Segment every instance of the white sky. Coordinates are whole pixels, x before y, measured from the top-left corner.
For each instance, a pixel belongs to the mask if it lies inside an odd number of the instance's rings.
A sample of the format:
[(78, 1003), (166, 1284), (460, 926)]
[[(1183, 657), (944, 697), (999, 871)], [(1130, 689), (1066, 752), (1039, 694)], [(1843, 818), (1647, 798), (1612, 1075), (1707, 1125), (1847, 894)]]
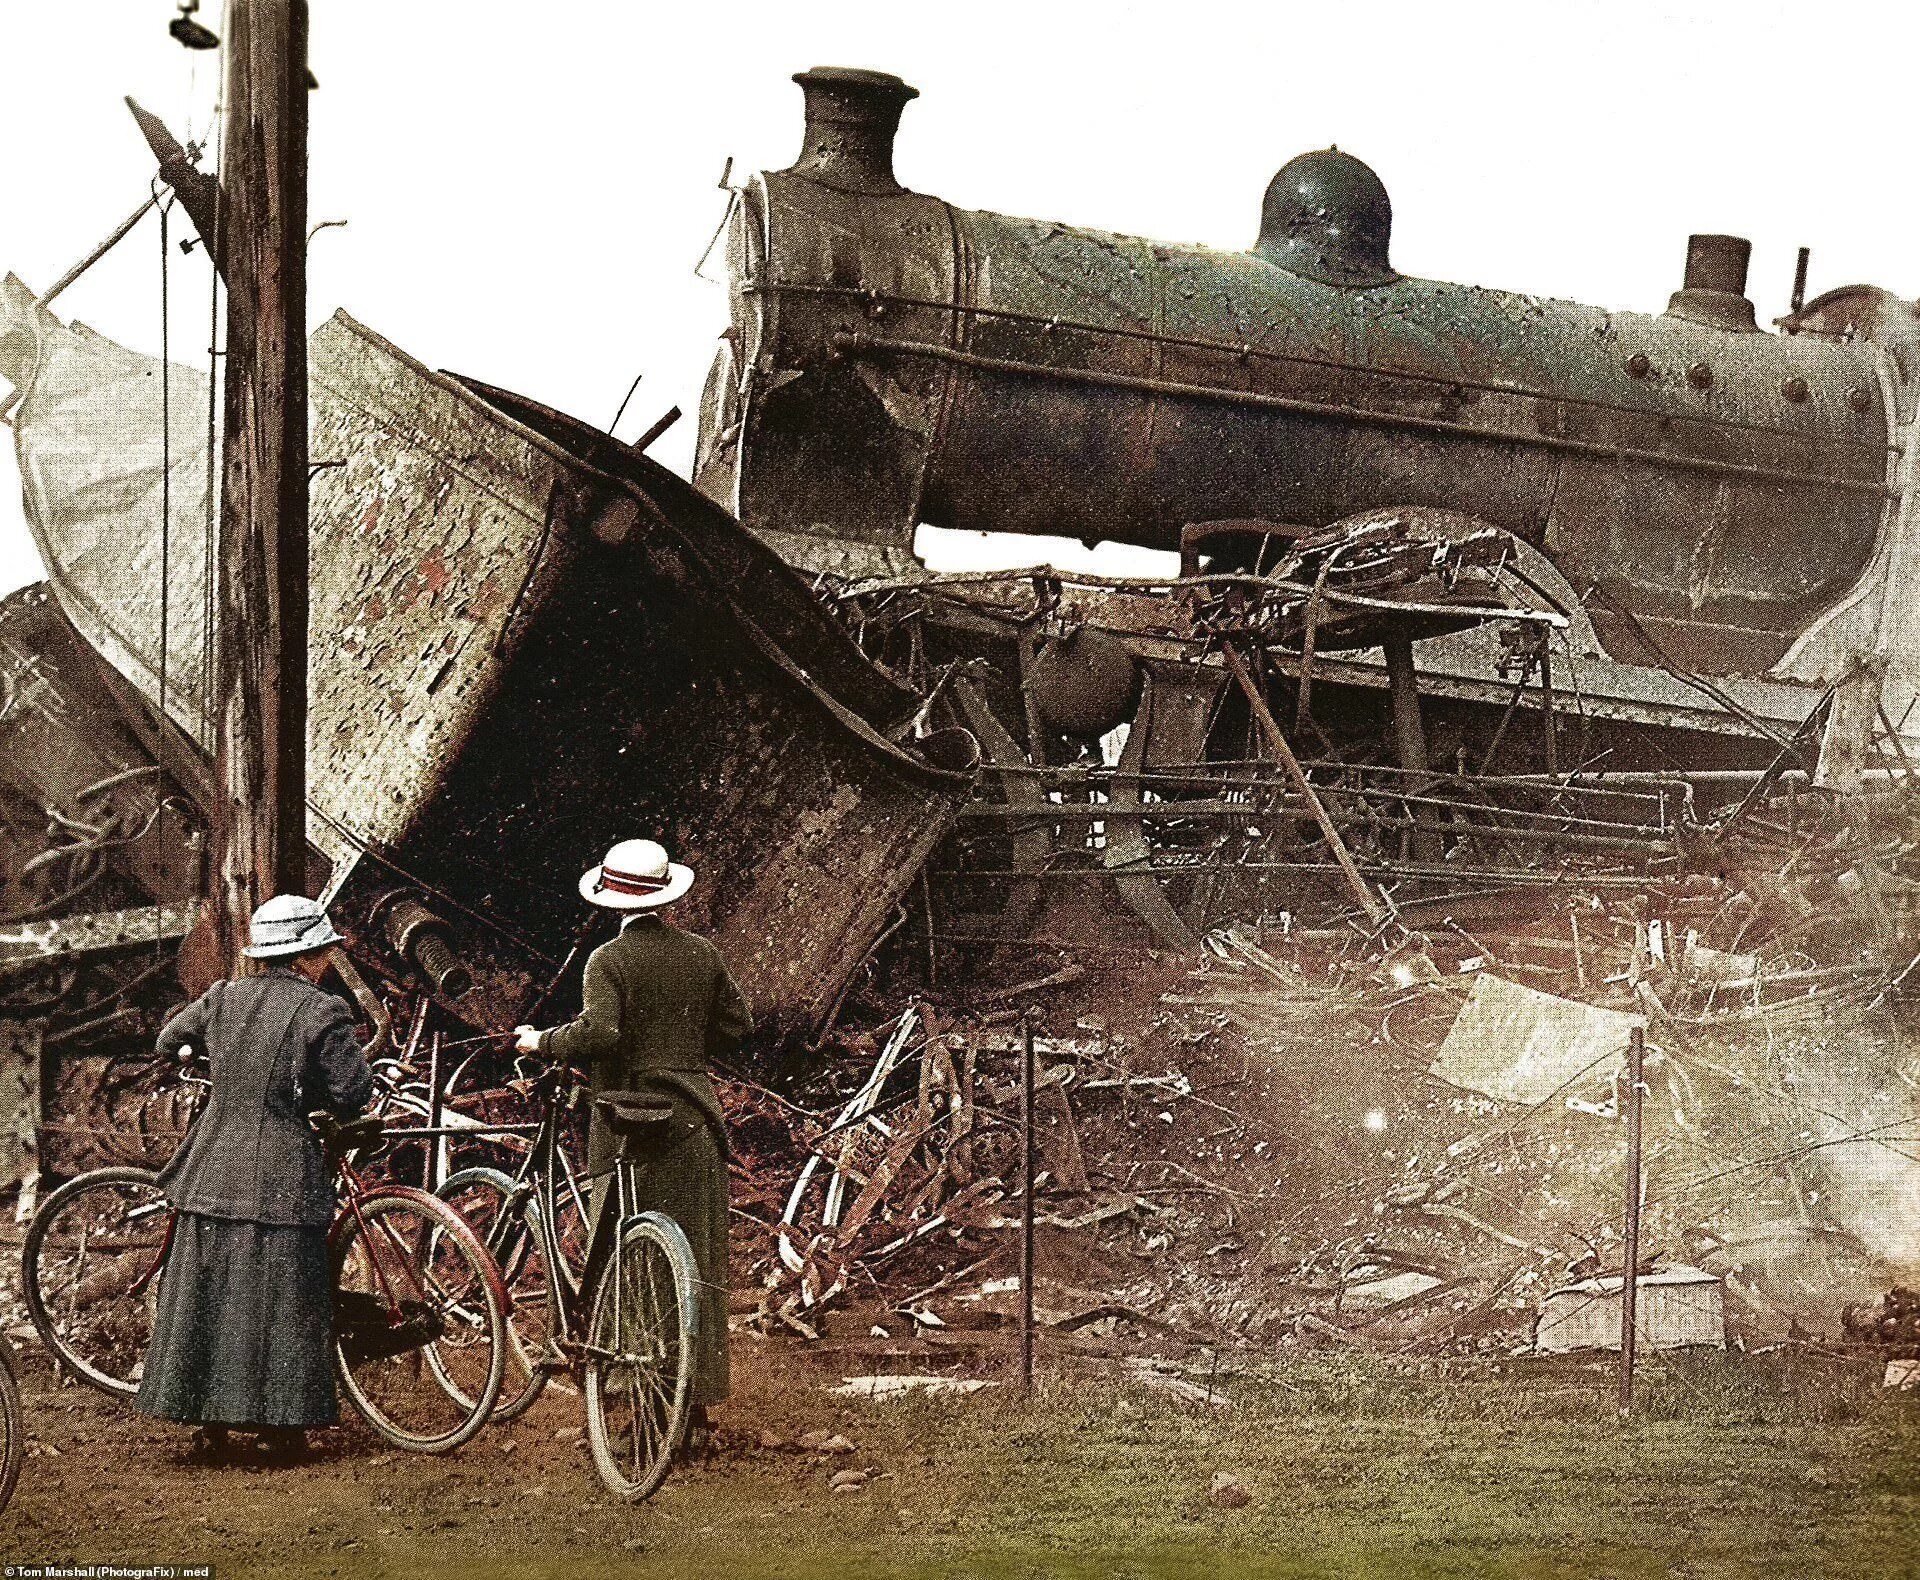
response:
[[(586, 0), (314, 0), (311, 217), (351, 221), (313, 242), (309, 285), (315, 323), (341, 305), (427, 363), (474, 374), (605, 425), (637, 371), (647, 375), (620, 430), (630, 437), (673, 403), (687, 415), (654, 453), (684, 471), (692, 450), (700, 385), (726, 302), (692, 270), (725, 205), (715, 183), (729, 154), (738, 172), (787, 164), (798, 146), (801, 97), (789, 74), (820, 63), (897, 71), (923, 91), (904, 119), (896, 166), (905, 183), (964, 205), (1230, 248), (1249, 245), (1267, 177), (1292, 154), (1334, 141), (1378, 168), (1395, 202), (1394, 262), (1402, 271), (1654, 311), (1678, 284), (1688, 231), (1726, 230), (1755, 240), (1752, 290), (1763, 322), (1785, 310), (1796, 245), (1813, 246), (1812, 291), (1859, 279), (1920, 291), (1920, 247), (1908, 179), (1917, 120), (1899, 68), (1920, 54), (1920, 10), (1909, 5), (1465, 0), (1304, 6), (1004, 3), (939, 8), (890, 3), (648, 5)], [(43, 289), (142, 198), (153, 168), (120, 99), (129, 92), (180, 130), (204, 133), (217, 97), (211, 57), (184, 52), (165, 35), (174, 0), (0, 0), (0, 95), (10, 132), (0, 162), (0, 265)], [(159, 350), (157, 233), (151, 219), (56, 307), (141, 350)], [(35, 577), (8, 446), (0, 446), (0, 591)], [(197, 258), (175, 270), (174, 352), (184, 361), (205, 347), (206, 275)], [(205, 0), (202, 19), (219, 28), (220, 0)]]

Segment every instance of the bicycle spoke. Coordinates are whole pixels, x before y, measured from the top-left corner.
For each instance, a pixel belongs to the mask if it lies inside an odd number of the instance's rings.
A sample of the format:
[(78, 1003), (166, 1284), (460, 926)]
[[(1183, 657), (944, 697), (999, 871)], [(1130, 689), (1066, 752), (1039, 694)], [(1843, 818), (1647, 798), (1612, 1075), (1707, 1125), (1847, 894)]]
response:
[(503, 1312), (495, 1308), (487, 1255), (446, 1208), (415, 1196), (378, 1196), (358, 1206), (337, 1276), (347, 1320), (338, 1345), (348, 1397), (374, 1427), (399, 1447), (436, 1450), (465, 1440), (483, 1422), (497, 1394), (505, 1358)]
[(687, 1310), (683, 1302), (697, 1275), (690, 1250), (671, 1222), (647, 1218), (627, 1229), (598, 1285), (591, 1328), (592, 1358), (589, 1364), (588, 1425), (596, 1465), (609, 1488), (630, 1500), (650, 1494), (665, 1476), (678, 1449), (691, 1399), (691, 1354), (686, 1342)]
[(165, 1252), (171, 1218), (152, 1175), (143, 1170), (116, 1166), (77, 1177), (48, 1196), (30, 1224), (22, 1254), (23, 1290), (36, 1330), (70, 1372), (95, 1387), (124, 1396), (135, 1393), (143, 1370), (157, 1303), (159, 1266)]
[[(550, 1381), (558, 1358), (557, 1335), (563, 1331), (564, 1308), (556, 1306), (550, 1289), (549, 1236), (542, 1196), (525, 1176), (517, 1179), (491, 1169), (477, 1167), (449, 1178), (438, 1193), (477, 1233), (499, 1267), (508, 1295), (506, 1378), (495, 1413), (496, 1419), (509, 1419), (529, 1408)], [(482, 1315), (479, 1290), (460, 1302), (463, 1314)]]

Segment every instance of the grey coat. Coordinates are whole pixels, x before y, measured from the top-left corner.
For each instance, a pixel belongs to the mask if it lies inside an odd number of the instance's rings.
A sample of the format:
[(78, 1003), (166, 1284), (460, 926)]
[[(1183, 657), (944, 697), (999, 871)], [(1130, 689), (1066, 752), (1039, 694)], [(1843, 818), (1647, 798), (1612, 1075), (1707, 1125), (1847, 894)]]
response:
[(255, 977), (218, 982), (164, 1025), (155, 1044), (164, 1058), (192, 1043), (211, 1059), (211, 1100), (160, 1177), (172, 1205), (183, 1212), (259, 1224), (325, 1226), (335, 1210), (332, 1181), (307, 1113), (321, 1108), (346, 1115), (363, 1109), (373, 1090), (373, 1078), (355, 1037), (347, 1004), (282, 966)]

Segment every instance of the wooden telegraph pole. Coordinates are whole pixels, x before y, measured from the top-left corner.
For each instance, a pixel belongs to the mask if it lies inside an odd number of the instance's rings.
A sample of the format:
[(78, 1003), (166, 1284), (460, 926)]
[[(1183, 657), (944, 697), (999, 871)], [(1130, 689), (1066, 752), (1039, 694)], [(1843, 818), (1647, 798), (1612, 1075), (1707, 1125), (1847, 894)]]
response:
[(226, 95), (218, 245), (227, 294), (222, 487), (217, 545), (217, 611), (213, 689), (216, 793), (209, 905), (220, 961), (230, 969), (252, 908), (270, 893), (306, 891), (305, 839), (308, 604), (308, 481), (305, 252), (308, 119), (308, 0), (227, 0), (224, 32)]

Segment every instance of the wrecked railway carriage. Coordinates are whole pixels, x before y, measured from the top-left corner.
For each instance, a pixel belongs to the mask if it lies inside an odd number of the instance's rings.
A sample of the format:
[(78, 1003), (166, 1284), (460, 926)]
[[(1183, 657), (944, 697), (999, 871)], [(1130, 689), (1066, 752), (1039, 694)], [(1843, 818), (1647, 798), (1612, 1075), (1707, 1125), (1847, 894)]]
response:
[[(893, 179), (891, 142), (910, 87), (874, 72), (809, 71), (802, 157), (736, 191), (727, 229), (733, 314), (708, 386), (694, 488), (624, 444), (519, 395), (429, 371), (343, 314), (312, 337), (314, 617), (334, 660), (316, 667), (310, 740), (314, 871), (352, 935), (356, 996), (395, 1052), (456, 1044), (563, 1003), (584, 942), (560, 902), (579, 868), (635, 822), (660, 831), (702, 870), (692, 909), (735, 961), (776, 1042), (810, 1043), (885, 934), (935, 968), (1096, 915), (1108, 940), (1113, 903), (1180, 948), (1241, 919), (1475, 924), (1474, 903), (1510, 919), (1569, 884), (1630, 897), (1691, 867), (1728, 879), (1714, 809), (1861, 780), (1920, 685), (1920, 656), (1897, 616), (1915, 579), (1908, 474), (1912, 312), (1866, 287), (1828, 294), (1762, 334), (1743, 295), (1744, 243), (1697, 237), (1669, 312), (1645, 317), (1401, 277), (1390, 268), (1387, 195), (1355, 159), (1309, 154), (1276, 176), (1252, 251), (1219, 253), (956, 210)], [(140, 1060), (202, 881), (196, 839), (206, 795), (205, 382), (58, 323), (17, 286), (4, 297), (0, 366), (24, 392), (15, 433), (50, 587), (6, 607), (6, 1005), (22, 1131), (38, 1128), (53, 1166), (169, 1144), (172, 1098)], [(1047, 570), (934, 576), (910, 552), (919, 523), (1115, 539), (1181, 554), (1178, 573), (1123, 583)], [(1901, 875), (1845, 853), (1817, 864), (1828, 897), (1901, 894)], [(1758, 935), (1731, 882), (1696, 901), (1708, 953)]]
[[(566, 902), (578, 856), (642, 822), (700, 861), (704, 883), (688, 905), (729, 952), (776, 1045), (814, 1034), (968, 790), (972, 747), (964, 736), (935, 733), (903, 747), (885, 733), (915, 715), (920, 699), (869, 664), (788, 568), (678, 478), (635, 454), (602, 471), (592, 435), (530, 403), (433, 374), (342, 314), (311, 337), (314, 631), (328, 633), (329, 662), (313, 666), (309, 834), (317, 880), (355, 939), (355, 994), (384, 1037), (401, 1039), (430, 1002), (465, 1027), (497, 1028), (536, 1011), (580, 957), (580, 918)], [(21, 465), (54, 599), (32, 589), (6, 606), (4, 727), (13, 854), (5, 903), (10, 921), (47, 920), (9, 937), (0, 964), (26, 1018), (88, 1070), (81, 1117), (55, 1115), (53, 1134), (139, 1128), (140, 1071), (155, 1006), (179, 991), (151, 968), (188, 928), (207, 796), (206, 608), (195, 596), (204, 562), (200, 500), (177, 497), (208, 473), (203, 436), (183, 427), (163, 446), (151, 406), (158, 365), (53, 320), (12, 291)], [(205, 383), (171, 369), (177, 405), (205, 411)], [(173, 478), (175, 530), (158, 532), (161, 475)], [(119, 969), (105, 985), (77, 967), (105, 956)], [(122, 927), (106, 932), (93, 906), (111, 896)], [(127, 439), (107, 455), (88, 437), (105, 427)]]

